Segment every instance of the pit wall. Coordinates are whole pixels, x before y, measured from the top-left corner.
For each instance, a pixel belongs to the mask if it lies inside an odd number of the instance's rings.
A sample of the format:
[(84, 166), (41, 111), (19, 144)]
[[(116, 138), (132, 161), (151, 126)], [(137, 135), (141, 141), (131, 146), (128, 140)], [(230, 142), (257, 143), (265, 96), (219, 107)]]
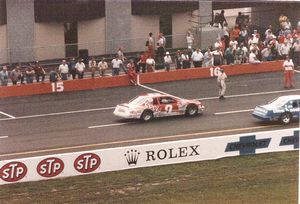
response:
[(201, 161), (208, 160), (213, 160), (228, 157), (248, 155), (254, 155), (264, 153), (287, 151), (293, 151), (299, 149), (299, 129), (286, 129), (273, 131), (249, 133), (223, 136), (166, 142), (104, 149), (93, 150), (84, 152), (77, 152), (36, 157), (0, 161), (0, 186), (6, 184), (44, 180), (106, 172), (125, 170), (139, 168)]
[[(60, 81), (56, 83), (48, 83), (40, 84), (36, 83), (19, 86), (14, 86), (0, 87), (0, 98), (10, 97), (17, 96), (27, 96), (41, 94), (47, 94), (59, 92), (65, 92), (78, 91), (99, 89), (103, 88), (116, 87), (127, 86), (131, 85), (127, 75), (120, 75), (122, 76), (109, 77), (105, 77), (92, 79), (70, 80), (64, 81)], [(211, 78), (215, 77), (218, 73), (219, 68), (223, 68), (228, 76), (247, 74), (270, 72), (273, 72), (282, 70), (282, 61), (274, 61), (270, 62), (266, 62), (259, 64), (228, 65), (218, 67), (200, 68), (195, 68), (178, 70), (174, 70), (167, 72), (157, 72), (140, 74), (140, 84), (156, 83), (180, 80), (198, 79), (205, 78)]]

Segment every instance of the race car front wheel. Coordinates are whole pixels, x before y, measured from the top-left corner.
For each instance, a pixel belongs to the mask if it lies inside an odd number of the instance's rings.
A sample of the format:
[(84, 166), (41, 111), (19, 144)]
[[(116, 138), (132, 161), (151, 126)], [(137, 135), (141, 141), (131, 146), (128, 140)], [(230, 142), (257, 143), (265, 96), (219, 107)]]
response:
[(146, 110), (142, 113), (141, 117), (141, 121), (142, 120), (146, 122), (149, 121), (153, 119), (153, 112), (150, 110)]
[(292, 119), (292, 115), (289, 113), (283, 113), (280, 117), (279, 119), (282, 124), (286, 125), (290, 123)]
[(196, 105), (192, 104), (191, 104), (187, 106), (186, 111), (186, 115), (190, 116), (194, 116), (198, 114), (198, 107)]

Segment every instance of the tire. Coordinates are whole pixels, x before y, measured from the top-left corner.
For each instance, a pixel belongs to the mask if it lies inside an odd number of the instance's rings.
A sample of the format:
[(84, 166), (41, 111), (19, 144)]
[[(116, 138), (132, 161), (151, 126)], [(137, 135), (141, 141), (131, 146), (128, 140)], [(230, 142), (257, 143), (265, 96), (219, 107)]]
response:
[(191, 104), (187, 106), (185, 114), (188, 116), (196, 116), (198, 113), (198, 108), (195, 104)]
[(283, 113), (280, 117), (279, 120), (282, 124), (287, 125), (291, 122), (292, 118), (292, 117), (291, 113), (285, 112), (287, 113)]
[(149, 121), (153, 119), (153, 112), (150, 110), (145, 110), (142, 114), (140, 119), (145, 122)]

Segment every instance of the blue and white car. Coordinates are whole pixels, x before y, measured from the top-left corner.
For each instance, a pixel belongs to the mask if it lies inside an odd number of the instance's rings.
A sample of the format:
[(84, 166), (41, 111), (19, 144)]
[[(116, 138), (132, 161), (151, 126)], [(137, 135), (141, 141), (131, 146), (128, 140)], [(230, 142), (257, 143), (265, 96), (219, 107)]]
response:
[(265, 105), (261, 105), (256, 107), (252, 113), (254, 117), (264, 121), (279, 121), (284, 124), (288, 124), (294, 119), (299, 119), (300, 109), (300, 95), (289, 95), (285, 96), (281, 96), (277, 98)]

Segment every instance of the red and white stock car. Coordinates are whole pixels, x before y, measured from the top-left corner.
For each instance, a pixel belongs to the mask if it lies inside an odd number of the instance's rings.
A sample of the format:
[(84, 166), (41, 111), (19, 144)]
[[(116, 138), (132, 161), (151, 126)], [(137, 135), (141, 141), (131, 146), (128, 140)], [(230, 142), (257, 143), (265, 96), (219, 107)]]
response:
[(131, 118), (140, 119), (144, 121), (148, 121), (156, 117), (163, 117), (168, 116), (183, 115), (194, 116), (198, 114), (203, 112), (204, 107), (200, 101), (196, 100), (192, 100), (184, 99), (165, 94), (155, 93), (150, 93), (142, 95), (136, 97), (127, 103), (122, 103), (124, 104), (117, 105), (114, 111), (114, 115), (124, 118)]

